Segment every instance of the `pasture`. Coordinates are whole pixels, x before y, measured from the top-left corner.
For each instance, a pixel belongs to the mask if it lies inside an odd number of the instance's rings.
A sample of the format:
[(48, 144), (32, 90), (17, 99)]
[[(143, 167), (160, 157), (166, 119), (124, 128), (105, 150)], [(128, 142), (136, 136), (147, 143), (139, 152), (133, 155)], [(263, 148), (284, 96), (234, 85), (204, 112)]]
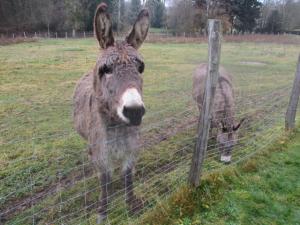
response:
[(204, 176), (202, 185), (196, 189), (186, 187), (181, 189), (168, 200), (152, 211), (143, 218), (142, 224), (153, 224), (160, 225), (165, 224), (188, 225), (198, 225), (202, 224), (213, 225), (236, 224), (263, 224), (282, 225), (289, 224), (297, 225), (299, 222), (299, 216), (300, 202), (298, 201), (300, 193), (298, 175), (300, 155), (299, 149), (300, 145), (300, 134), (298, 129), (295, 133), (283, 136), (276, 141), (268, 148), (257, 154), (253, 157), (236, 166), (231, 166)]
[[(41, 40), (37, 42), (5, 46), (0, 46), (0, 130), (0, 219), (8, 224), (94, 224), (99, 194), (98, 180), (87, 157), (86, 145), (72, 129), (72, 96), (74, 87), (78, 79), (94, 66), (99, 49), (95, 39), (67, 40)], [(191, 96), (192, 73), (196, 65), (207, 60), (207, 43), (147, 43), (140, 49), (145, 60), (144, 85), (144, 100), (146, 107), (146, 115), (143, 121), (142, 136), (142, 152), (137, 163), (136, 174), (136, 190), (147, 202), (150, 209), (183, 184), (186, 180), (195, 139), (198, 113)], [(295, 71), (300, 39), (297, 44), (264, 43), (242, 42), (224, 42), (222, 48), (221, 62), (233, 75), (236, 97), (237, 118), (246, 117), (247, 121), (241, 131), (241, 138), (234, 155), (234, 162), (240, 161), (259, 150), (278, 138), (283, 132), (284, 115)], [(128, 216), (121, 200), (123, 195), (118, 191), (110, 207), (109, 221), (113, 224), (128, 223), (137, 224), (139, 219)], [(224, 166), (217, 161), (217, 152), (211, 141), (211, 148), (205, 170), (219, 169)], [(121, 185), (118, 177), (114, 177), (113, 185), (116, 190), (120, 189)]]

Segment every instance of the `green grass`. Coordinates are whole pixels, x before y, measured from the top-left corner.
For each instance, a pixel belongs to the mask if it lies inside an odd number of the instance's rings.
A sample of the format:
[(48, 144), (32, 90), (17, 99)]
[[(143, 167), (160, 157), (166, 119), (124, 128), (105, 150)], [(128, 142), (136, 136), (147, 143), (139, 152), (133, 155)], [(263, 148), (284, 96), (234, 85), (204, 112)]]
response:
[(300, 182), (299, 178), (300, 158), (300, 129), (296, 133), (288, 137), (283, 137), (269, 148), (258, 154), (254, 157), (241, 163), (236, 166), (232, 166), (220, 171), (205, 175), (199, 188), (195, 189), (184, 187), (177, 192), (167, 201), (162, 204), (153, 211), (145, 215), (141, 224), (146, 224), (165, 225), (169, 224), (176, 225), (203, 225), (230, 225), (234, 224), (245, 225), (251, 224), (294, 225), (300, 224)]
[[(66, 222), (79, 216), (85, 216), (79, 221), (93, 220), (99, 191), (97, 177), (86, 174), (91, 170), (87, 160), (86, 145), (73, 130), (71, 118), (72, 109), (71, 102), (73, 90), (77, 80), (94, 65), (98, 50), (97, 42), (92, 39), (82, 40), (42, 40), (36, 43), (27, 43), (0, 47), (0, 133), (0, 212), (26, 198), (34, 197), (46, 190), (47, 197), (41, 199), (34, 205), (9, 217), (9, 223), (31, 224), (33, 214), (39, 212), (34, 218), (42, 224), (72, 213), (68, 218), (60, 222)], [(147, 43), (140, 50), (145, 59), (146, 69), (144, 75), (144, 98), (147, 109), (143, 127), (143, 139), (153, 144), (143, 150), (137, 165), (137, 176), (140, 180), (137, 189), (138, 193), (151, 201), (150, 207), (165, 194), (174, 190), (174, 186), (183, 182), (188, 170), (195, 132), (195, 124), (188, 129), (184, 125), (195, 118), (197, 112), (191, 98), (192, 72), (198, 63), (207, 61), (207, 44), (151, 44)], [(222, 64), (233, 73), (238, 99), (238, 116), (246, 112), (253, 112), (250, 123), (253, 133), (245, 132), (248, 141), (241, 142), (242, 149), (235, 157), (236, 161), (246, 154), (262, 147), (269, 138), (275, 138), (272, 132), (277, 131), (276, 136), (281, 134), (283, 113), (287, 98), (280, 98), (274, 113), (274, 101), (268, 106), (269, 97), (264, 98), (262, 93), (276, 92), (284, 86), (292, 84), (298, 51), (297, 46), (289, 45), (246, 43), (224, 43), (222, 51)], [(159, 167), (176, 161), (170, 171), (165, 172), (159, 177), (143, 183), (144, 175), (154, 176)], [(121, 205), (110, 217), (127, 213), (121, 201), (116, 198), (116, 204)], [(206, 166), (206, 170), (221, 167), (215, 156)], [(84, 215), (83, 206), (94, 204), (88, 215)], [(157, 139), (169, 133), (166, 140), (155, 145)], [(54, 194), (47, 194), (47, 188), (57, 188)], [(271, 122), (271, 125), (264, 124), (262, 129), (262, 121)], [(289, 89), (282, 94), (287, 97)], [(116, 187), (121, 186), (117, 181)], [(74, 181), (75, 185), (68, 185)], [(86, 190), (93, 190), (86, 194)], [(271, 112), (272, 116), (267, 115)]]

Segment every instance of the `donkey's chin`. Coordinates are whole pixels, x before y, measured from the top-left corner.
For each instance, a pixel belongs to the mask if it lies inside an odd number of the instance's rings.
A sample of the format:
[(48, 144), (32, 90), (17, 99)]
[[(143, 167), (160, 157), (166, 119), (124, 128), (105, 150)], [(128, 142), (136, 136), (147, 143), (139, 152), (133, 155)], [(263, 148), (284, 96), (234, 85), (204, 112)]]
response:
[(126, 118), (123, 114), (119, 115), (118, 113), (119, 118), (121, 122), (126, 124), (128, 126), (137, 126), (141, 125), (142, 121), (142, 118), (131, 118), (133, 119)]
[(130, 121), (129, 126), (137, 126), (141, 125), (142, 121), (141, 119), (138, 119)]

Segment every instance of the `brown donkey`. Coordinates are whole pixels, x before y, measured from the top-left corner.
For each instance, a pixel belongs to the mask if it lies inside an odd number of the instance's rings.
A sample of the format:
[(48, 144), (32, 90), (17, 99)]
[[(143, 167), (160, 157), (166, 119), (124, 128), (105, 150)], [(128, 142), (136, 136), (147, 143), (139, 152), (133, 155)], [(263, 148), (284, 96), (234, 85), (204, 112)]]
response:
[(73, 115), (75, 127), (77, 131), (82, 137), (88, 141), (91, 158), (95, 167), (99, 172), (101, 187), (101, 195), (99, 213), (99, 222), (103, 221), (107, 216), (107, 212), (109, 196), (111, 192), (111, 175), (114, 167), (122, 167), (122, 177), (125, 187), (125, 198), (130, 213), (137, 213), (143, 206), (143, 202), (133, 194), (133, 169), (135, 161), (139, 148), (139, 126), (145, 113), (144, 104), (142, 98), (142, 87), (143, 83), (142, 74), (144, 70), (144, 65), (143, 58), (136, 50), (141, 46), (147, 35), (149, 27), (149, 14), (147, 10), (142, 10), (139, 15), (130, 33), (123, 42), (115, 42), (112, 31), (112, 23), (107, 12), (107, 4), (101, 3), (97, 8), (94, 20), (94, 29), (96, 37), (103, 51), (99, 57), (93, 70), (81, 78), (76, 86), (73, 99), (74, 109)]
[[(235, 100), (233, 87), (231, 75), (222, 67), (220, 67), (219, 76), (212, 113), (212, 119), (211, 128), (217, 128), (218, 131), (217, 136), (217, 143), (219, 150), (221, 154), (220, 161), (226, 163), (230, 163), (232, 150), (237, 143), (238, 137), (238, 131), (242, 123), (246, 119), (242, 119), (237, 125), (235, 119)], [(207, 64), (200, 64), (196, 69), (194, 73), (193, 80), (193, 97), (197, 104), (199, 111), (201, 111), (205, 92), (205, 86), (207, 74)]]

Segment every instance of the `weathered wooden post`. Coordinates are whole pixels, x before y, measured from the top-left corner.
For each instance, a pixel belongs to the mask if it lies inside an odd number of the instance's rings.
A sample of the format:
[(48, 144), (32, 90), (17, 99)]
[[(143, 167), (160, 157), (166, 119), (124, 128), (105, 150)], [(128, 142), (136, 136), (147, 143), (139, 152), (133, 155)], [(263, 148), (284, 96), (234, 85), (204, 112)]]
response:
[(219, 74), (219, 67), (221, 47), (222, 32), (221, 29), (221, 20), (209, 20), (209, 38), (208, 61), (208, 72), (206, 80), (206, 85), (204, 98), (203, 107), (201, 111), (198, 123), (198, 135), (196, 145), (193, 156), (189, 176), (189, 183), (196, 187), (200, 185), (200, 178), (202, 171), (203, 164), (208, 142), (210, 126), (211, 122), (211, 114), (212, 108), (214, 101), (215, 92), (217, 85)]
[(292, 90), (289, 102), (288, 108), (286, 114), (285, 122), (285, 126), (286, 130), (293, 130), (295, 127), (295, 121), (299, 99), (300, 91), (300, 53), (298, 57), (298, 62), (296, 72)]

